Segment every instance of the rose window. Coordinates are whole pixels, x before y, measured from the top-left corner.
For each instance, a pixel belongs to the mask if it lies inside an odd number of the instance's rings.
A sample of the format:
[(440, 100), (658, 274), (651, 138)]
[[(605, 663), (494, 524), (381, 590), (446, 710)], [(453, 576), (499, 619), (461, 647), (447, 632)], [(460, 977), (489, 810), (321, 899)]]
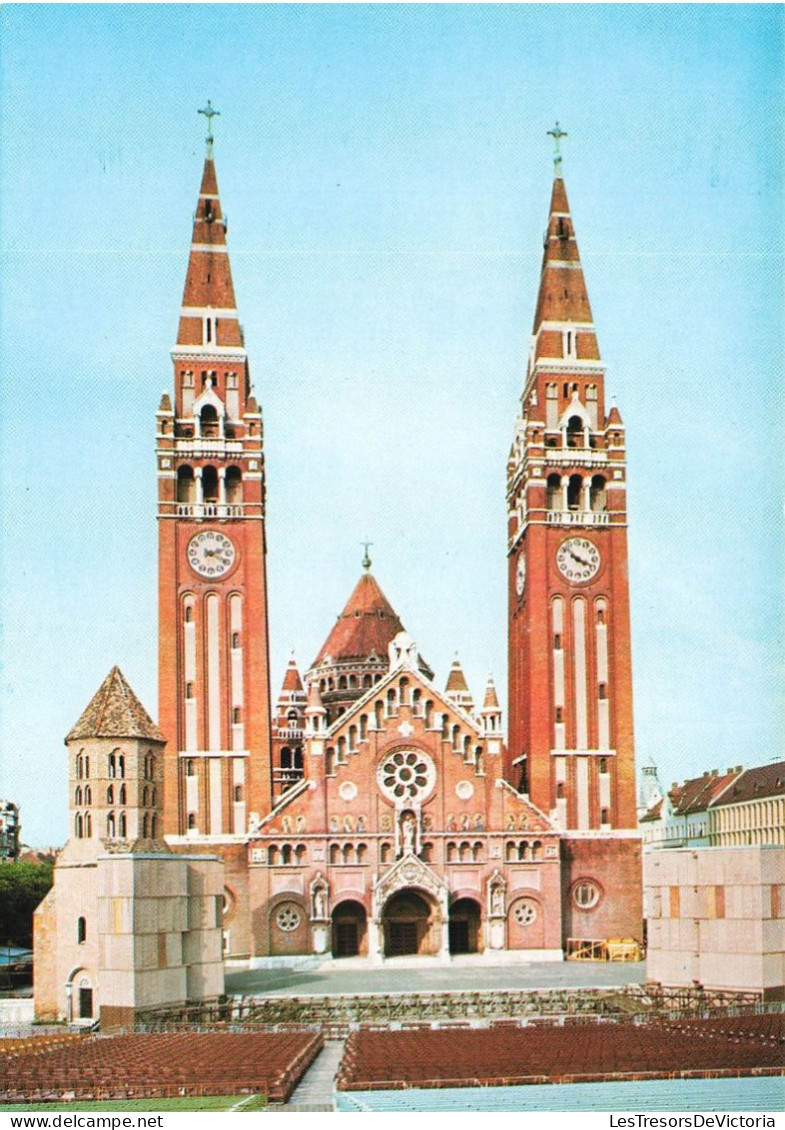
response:
[(436, 773), (434, 764), (429, 756), (421, 751), (408, 749), (396, 751), (385, 759), (379, 767), (377, 776), (381, 790), (390, 799), (399, 804), (421, 800), (431, 792), (435, 783)]
[(290, 932), (296, 929), (300, 923), (301, 918), (299, 910), (297, 907), (291, 904), (286, 904), (278, 910), (276, 916), (276, 923), (279, 929), (284, 932)]
[(515, 919), (520, 926), (529, 926), (537, 919), (537, 904), (531, 899), (521, 899), (514, 909), (513, 913)]

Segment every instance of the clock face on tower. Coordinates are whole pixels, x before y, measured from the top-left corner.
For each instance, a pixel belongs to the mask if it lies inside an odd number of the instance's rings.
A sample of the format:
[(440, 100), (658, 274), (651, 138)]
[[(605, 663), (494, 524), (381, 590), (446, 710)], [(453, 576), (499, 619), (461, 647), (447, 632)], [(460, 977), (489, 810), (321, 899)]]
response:
[(572, 537), (561, 543), (557, 552), (556, 559), (559, 570), (567, 580), (575, 582), (585, 582), (592, 579), (597, 573), (600, 567), (601, 560), (599, 551), (593, 543), (586, 538)]
[(236, 553), (234, 545), (230, 538), (222, 532), (214, 530), (206, 530), (194, 535), (189, 542), (187, 551), (189, 564), (196, 573), (205, 578), (220, 578), (230, 571), (235, 561)]
[(519, 597), (523, 595), (526, 577), (526, 561), (523, 549), (518, 556), (516, 570), (516, 592)]

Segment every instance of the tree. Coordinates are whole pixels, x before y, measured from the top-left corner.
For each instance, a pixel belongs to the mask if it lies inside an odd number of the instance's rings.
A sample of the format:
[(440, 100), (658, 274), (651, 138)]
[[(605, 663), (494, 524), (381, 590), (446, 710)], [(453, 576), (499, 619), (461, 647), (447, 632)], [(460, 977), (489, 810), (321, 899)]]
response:
[(13, 864), (0, 865), (0, 945), (13, 944), (24, 946), (32, 946), (33, 922), (33, 912), (52, 886), (52, 876), (53, 868), (51, 863), (17, 862)]

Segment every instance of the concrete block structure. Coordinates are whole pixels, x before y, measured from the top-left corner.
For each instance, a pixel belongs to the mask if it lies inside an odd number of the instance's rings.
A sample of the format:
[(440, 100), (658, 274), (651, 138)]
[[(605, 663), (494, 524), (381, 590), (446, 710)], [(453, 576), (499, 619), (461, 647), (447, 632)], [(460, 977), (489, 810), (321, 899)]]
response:
[(102, 1028), (132, 1025), (137, 1011), (156, 1006), (215, 997), (223, 992), (222, 927), (223, 865), (218, 856), (176, 856), (157, 835), (161, 825), (162, 737), (118, 669), (114, 667), (65, 741), (69, 752), (70, 823), (73, 833), (56, 862), (53, 887), (34, 914), (35, 1017), (89, 1023), (100, 1018)]
[(785, 848), (773, 846), (681, 849), (650, 851), (644, 857), (644, 896), (648, 929), (647, 978), (667, 986), (702, 986), (709, 989), (759, 992), (765, 999), (785, 999)]

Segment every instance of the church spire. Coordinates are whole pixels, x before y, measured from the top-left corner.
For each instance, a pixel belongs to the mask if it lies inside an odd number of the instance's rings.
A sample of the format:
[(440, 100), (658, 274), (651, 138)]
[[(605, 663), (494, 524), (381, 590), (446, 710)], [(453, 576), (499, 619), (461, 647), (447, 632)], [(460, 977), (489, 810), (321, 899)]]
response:
[(221, 207), (213, 151), (212, 117), (219, 113), (208, 103), (207, 109), (198, 111), (208, 117), (206, 152), (193, 227), (192, 238), (175, 350), (175, 354), (196, 354), (205, 359), (212, 357), (245, 359), (242, 331), (239, 322), (226, 241), (227, 221)]
[(585, 360), (599, 361), (599, 353), (589, 300), (561, 167), (560, 138), (567, 136), (558, 125), (548, 133), (555, 138), (554, 176), (547, 229), (545, 235), (541, 277), (533, 327), (532, 362), (540, 358), (558, 359), (568, 363)]

